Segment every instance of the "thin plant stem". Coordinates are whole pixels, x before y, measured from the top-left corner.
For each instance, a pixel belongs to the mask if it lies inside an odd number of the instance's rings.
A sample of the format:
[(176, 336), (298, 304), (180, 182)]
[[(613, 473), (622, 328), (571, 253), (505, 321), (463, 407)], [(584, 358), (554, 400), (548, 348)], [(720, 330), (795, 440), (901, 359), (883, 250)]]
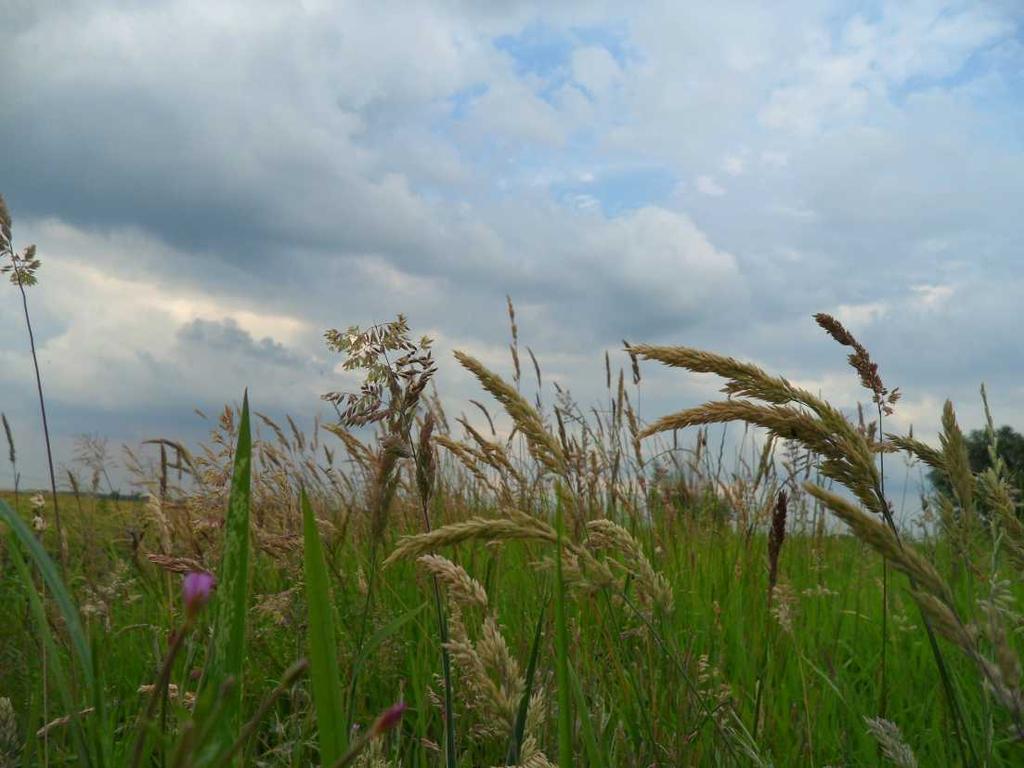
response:
[(767, 599), (766, 615), (764, 624), (765, 630), (765, 635), (755, 688), (755, 701), (753, 719), (751, 726), (752, 738), (756, 741), (759, 730), (761, 709), (765, 682), (765, 674), (768, 664), (771, 641), (771, 613), (773, 598), (773, 591), (770, 588)]
[[(378, 568), (377, 543), (377, 537), (373, 536), (371, 541), (370, 568), (367, 578), (367, 592), (364, 603), (359, 632), (355, 646), (355, 654), (354, 658), (358, 658), (362, 651), (369, 624), (370, 613), (372, 609)], [(351, 730), (354, 716), (357, 682), (359, 670), (358, 665), (352, 665), (347, 700), (345, 728), (347, 732)]]
[[(945, 659), (939, 646), (929, 619), (919, 607), (923, 624), (929, 641), (929, 645), (939, 673), (945, 697), (950, 710), (952, 723), (963, 765), (978, 765), (978, 759), (973, 743), (970, 738), (956, 692)], [(884, 492), (884, 454), (879, 457), (880, 467), (879, 486), (874, 490), (881, 502), (885, 521), (893, 535), (899, 549), (904, 548), (902, 539), (895, 524), (890, 507)], [(880, 440), (884, 435), (882, 428), (882, 410), (879, 404), (879, 434)], [(887, 580), (883, 580), (883, 600), (886, 595)], [(916, 580), (910, 577), (911, 586), (916, 588)], [(883, 610), (883, 627), (885, 627), (885, 610)], [(887, 571), (883, 571), (883, 577), (887, 576)], [(971, 760), (967, 759), (969, 750)], [(885, 647), (883, 643), (883, 657)]]
[(66, 577), (66, 546), (59, 507), (47, 414), (41, 376), (32, 324), (27, 302), (27, 295), (18, 262), (12, 242), (8, 241), (8, 254), (12, 261), (14, 278), (22, 299), (22, 307), (29, 339), (35, 375), (44, 436), (55, 521), (58, 536), (59, 556), (62, 572), (62, 576)]
[[(442, 667), (444, 682), (445, 726), (445, 748), (446, 768), (455, 768), (457, 761), (454, 721), (454, 700), (451, 669), (451, 661), (448, 646), (449, 638), (447, 620), (444, 608), (439, 580), (435, 573), (432, 577), (432, 585), (439, 632), (439, 636), (442, 654)], [(428, 499), (423, 498), (421, 504), (425, 533), (431, 532), (432, 528), (429, 516)]]
[(175, 661), (183, 645), (184, 639), (190, 628), (190, 623), (174, 632), (169, 650), (161, 667), (157, 681), (152, 691), (142, 718), (138, 726), (138, 731), (133, 748), (130, 766), (134, 768), (141, 766), (148, 734), (148, 728), (156, 712), (157, 706), (162, 700), (169, 683)]
[(240, 752), (276, 701), (309, 667), (309, 662), (304, 658), (298, 660), (287, 669), (278, 685), (264, 698), (256, 712), (242, 728), (237, 737), (228, 750), (215, 763), (216, 768), (230, 765), (234, 757)]
[[(882, 592), (882, 614), (880, 668), (880, 686), (879, 717), (887, 718), (888, 690), (887, 667), (888, 637), (889, 577), (888, 560), (883, 555)], [(888, 510), (888, 502), (885, 495), (885, 471), (884, 452), (879, 452), (879, 481), (883, 504)], [(883, 411), (881, 402), (877, 402), (877, 408), (879, 437), (883, 436)], [(878, 745), (879, 761), (883, 758), (881, 741)]]

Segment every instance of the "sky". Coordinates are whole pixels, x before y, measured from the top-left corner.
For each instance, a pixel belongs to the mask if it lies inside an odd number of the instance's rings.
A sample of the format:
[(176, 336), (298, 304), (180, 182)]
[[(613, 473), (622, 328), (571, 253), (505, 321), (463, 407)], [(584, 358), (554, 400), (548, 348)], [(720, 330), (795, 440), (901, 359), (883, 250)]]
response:
[[(1024, 251), (1024, 11), (1018, 2), (489, 2), (244, 2), (8, 0), (0, 5), (0, 189), (13, 215), (15, 245), (37, 244), (43, 267), (29, 296), (59, 464), (71, 462), (76, 435), (102, 435), (112, 447), (160, 435), (195, 441), (208, 428), (192, 409), (216, 410), (248, 389), (255, 409), (308, 421), (327, 410), (319, 394), (354, 385), (322, 342), (323, 329), (385, 322), (405, 312), (415, 333), (435, 337), (439, 391), (454, 414), (481, 391), (450, 355), (462, 348), (509, 377), (507, 294), (515, 301), (522, 345), (536, 352), (548, 387), (557, 380), (587, 406), (603, 397), (605, 349), (622, 365), (622, 340), (700, 347), (755, 361), (849, 409), (865, 398), (840, 349), (812, 323), (814, 312), (833, 312), (870, 348), (887, 384), (905, 392), (891, 427), (933, 437), (943, 401), (951, 398), (967, 428), (982, 423), (978, 384), (986, 382), (997, 421), (1024, 429)], [(33, 375), (19, 299), (9, 288), (0, 300), (0, 405), (15, 430), (24, 484), (44, 485), (45, 472)], [(645, 366), (640, 413), (650, 419), (716, 396), (715, 380)]]

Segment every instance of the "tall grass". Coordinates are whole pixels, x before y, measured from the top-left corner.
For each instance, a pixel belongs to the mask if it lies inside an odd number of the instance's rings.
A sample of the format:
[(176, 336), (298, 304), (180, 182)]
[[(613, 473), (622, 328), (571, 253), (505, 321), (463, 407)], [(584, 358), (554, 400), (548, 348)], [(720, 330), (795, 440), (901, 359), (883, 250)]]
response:
[[(430, 386), (435, 372), (428, 341), (411, 342), (406, 321), (327, 335), (329, 343), (364, 380), (358, 393), (331, 393), (338, 420), (306, 430), (261, 414), (250, 421), (248, 397), (216, 419), (208, 443), (194, 451), (166, 438), (130, 453), (128, 463), (157, 501), (113, 506), (74, 483), (75, 509), (58, 532), (23, 493), (0, 506), (4, 529), (0, 610), (13, 619), (0, 625), (0, 765), (276, 766), (831, 765), (1019, 765), (1024, 759), (1024, 703), (1021, 668), (1024, 526), (1005, 465), (972, 474), (953, 404), (944, 408), (939, 446), (882, 431), (895, 401), (863, 346), (830, 318), (818, 322), (853, 352), (851, 361), (876, 408), (873, 425), (751, 364), (703, 350), (633, 344), (617, 377), (606, 357), (607, 407), (584, 409), (564, 388), (545, 398), (539, 360), (528, 347), (537, 385), (532, 401), (520, 371), (519, 330), (511, 302), (511, 379), (460, 351), (455, 357), (495, 402), (470, 401), (484, 421), (448, 417)], [(728, 398), (645, 422), (636, 410), (644, 361), (722, 377)], [(942, 472), (950, 490), (929, 492), (916, 530), (897, 526), (885, 479), (898, 455)], [(213, 595), (173, 589), (179, 574), (217, 574)], [(740, 445), (730, 457), (716, 424), (743, 423)], [(52, 556), (67, 541), (66, 577)]]
[(346, 750), (347, 742), (341, 693), (333, 603), (328, 573), (316, 520), (307, 495), (303, 489), (301, 496), (304, 538), (304, 571), (308, 617), (308, 642), (310, 651), (313, 698), (316, 710), (321, 759), (323, 763), (330, 765), (337, 761)]
[[(32, 244), (19, 251), (14, 246), (11, 217), (4, 198), (0, 194), (0, 275), (10, 275), (10, 281), (19, 291), (33, 365), (45, 447), (55, 521), (60, 543), (60, 562), (63, 569), (66, 556), (66, 543), (63, 538), (63, 527), (57, 492), (57, 486), (46, 406), (33, 328), (28, 303), (26, 288), (36, 284), (40, 261), (36, 254), (36, 246)], [(4, 426), (9, 444), (13, 445), (10, 438), (9, 428), (5, 419)]]
[(556, 623), (555, 632), (556, 658), (556, 674), (558, 690), (558, 746), (559, 768), (570, 768), (573, 763), (572, 750), (573, 732), (572, 698), (570, 687), (569, 648), (566, 611), (565, 585), (563, 575), (563, 535), (564, 523), (560, 496), (557, 503), (555, 563), (556, 567), (555, 588)]
[(246, 641), (249, 606), (251, 463), (252, 452), (247, 393), (242, 404), (226, 515), (224, 521), (224, 540), (220, 567), (217, 574), (217, 593), (213, 631), (200, 694), (221, 698), (221, 710), (214, 743), (221, 747), (230, 744), (241, 725), (242, 711), (243, 672), (246, 659)]

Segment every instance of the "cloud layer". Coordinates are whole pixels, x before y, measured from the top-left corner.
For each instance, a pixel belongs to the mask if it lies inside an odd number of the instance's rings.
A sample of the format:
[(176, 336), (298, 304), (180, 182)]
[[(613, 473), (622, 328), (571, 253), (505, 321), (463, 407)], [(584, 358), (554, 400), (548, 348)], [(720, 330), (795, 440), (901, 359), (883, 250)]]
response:
[[(335, 364), (320, 343), (321, 329), (409, 315), (415, 328), (438, 336), (441, 355), (460, 345), (504, 365), (504, 294), (516, 300), (524, 337), (550, 372), (588, 399), (600, 392), (603, 350), (627, 338), (711, 347), (750, 357), (852, 404), (858, 396), (836, 350), (809, 323), (813, 311), (833, 311), (864, 337), (891, 381), (907, 392), (904, 421), (931, 429), (943, 397), (956, 398), (969, 422), (977, 418), (976, 385), (987, 379), (999, 417), (1023, 426), (1020, 319), (1024, 113), (1022, 15), (1014, 3), (778, 3), (771, 8), (648, 2), (626, 12), (620, 4), (432, 3), (165, 3), (7, 3), (0, 12), (8, 40), (0, 53), (0, 184), (14, 214), (18, 241), (39, 243), (43, 283), (31, 293), (47, 383), (62, 435), (98, 431), (125, 439), (150, 430), (189, 431), (184, 413), (235, 398), (247, 384), (268, 408), (311, 413), (318, 393), (338, 386)], [(29, 442), (36, 431), (30, 367), (15, 300), (0, 301), (0, 404)], [(644, 407), (649, 416), (693, 402), (696, 384), (654, 377)], [(440, 385), (458, 403), (474, 386), (446, 363)]]

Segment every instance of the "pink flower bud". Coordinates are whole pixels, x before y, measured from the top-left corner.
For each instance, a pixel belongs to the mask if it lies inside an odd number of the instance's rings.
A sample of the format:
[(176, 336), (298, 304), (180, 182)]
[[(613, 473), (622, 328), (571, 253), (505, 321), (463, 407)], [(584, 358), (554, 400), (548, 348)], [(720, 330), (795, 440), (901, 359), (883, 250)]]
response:
[(371, 737), (378, 737), (395, 727), (400, 723), (403, 714), (407, 707), (404, 701), (400, 701), (386, 710), (380, 715), (372, 726), (371, 733)]
[(184, 578), (182, 590), (186, 613), (190, 618), (195, 616), (208, 603), (215, 585), (215, 579), (212, 574), (205, 572), (190, 572)]

